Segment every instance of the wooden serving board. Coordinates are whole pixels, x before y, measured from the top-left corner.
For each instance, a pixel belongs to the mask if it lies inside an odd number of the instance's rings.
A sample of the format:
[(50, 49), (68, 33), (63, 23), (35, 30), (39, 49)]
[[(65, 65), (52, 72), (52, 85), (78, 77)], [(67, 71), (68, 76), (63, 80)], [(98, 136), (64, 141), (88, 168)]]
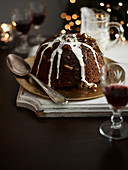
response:
[[(24, 89), (23, 87), (20, 87), (19, 90), (16, 102), (16, 105), (19, 107), (23, 107), (32, 110), (38, 118), (49, 118), (68, 117), (104, 117), (109, 116), (112, 114), (106, 101), (105, 97), (103, 97), (91, 100), (81, 101), (76, 102), (76, 101), (69, 102), (69, 103), (65, 105), (61, 104), (63, 105), (53, 103), (50, 99), (43, 98), (37, 95), (33, 94), (32, 94)], [(128, 106), (127, 106), (123, 113), (124, 116), (128, 115)]]

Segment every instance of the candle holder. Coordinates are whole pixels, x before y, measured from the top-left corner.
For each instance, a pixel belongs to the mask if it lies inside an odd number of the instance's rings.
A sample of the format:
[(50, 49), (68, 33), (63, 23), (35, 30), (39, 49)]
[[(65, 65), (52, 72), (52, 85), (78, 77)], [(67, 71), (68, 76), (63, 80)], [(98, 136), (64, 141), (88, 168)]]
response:
[(11, 49), (13, 46), (14, 33), (13, 26), (11, 24), (7, 23), (4, 23), (0, 24), (0, 48), (3, 49)]

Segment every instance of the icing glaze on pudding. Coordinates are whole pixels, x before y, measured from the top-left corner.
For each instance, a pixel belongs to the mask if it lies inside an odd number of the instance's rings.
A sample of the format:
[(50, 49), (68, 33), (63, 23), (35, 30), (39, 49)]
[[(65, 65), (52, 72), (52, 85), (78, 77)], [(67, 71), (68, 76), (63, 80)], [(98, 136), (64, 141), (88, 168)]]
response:
[(103, 56), (103, 55), (98, 46), (96, 42), (96, 40), (85, 34), (58, 34), (49, 38), (42, 43), (39, 47), (36, 54), (32, 69), (32, 74), (33, 74), (39, 79), (45, 83), (49, 85), (48, 86), (57, 88), (64, 87), (72, 87), (76, 86), (85, 87), (89, 88), (96, 87), (96, 82), (97, 84), (100, 80), (100, 70), (104, 63)]

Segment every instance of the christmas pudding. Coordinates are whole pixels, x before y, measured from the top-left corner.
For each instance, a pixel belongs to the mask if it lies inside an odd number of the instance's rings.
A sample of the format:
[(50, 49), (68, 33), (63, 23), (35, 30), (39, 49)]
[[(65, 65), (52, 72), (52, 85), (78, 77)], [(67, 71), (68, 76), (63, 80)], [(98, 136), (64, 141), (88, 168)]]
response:
[(98, 46), (95, 39), (85, 34), (58, 34), (49, 38), (42, 43), (39, 47), (33, 63), (32, 72), (37, 78), (45, 83), (49, 86), (54, 88), (71, 87), (77, 86), (90, 88), (95, 86), (96, 88), (96, 82), (97, 84), (100, 80), (100, 70), (104, 63), (103, 56), (103, 55)]

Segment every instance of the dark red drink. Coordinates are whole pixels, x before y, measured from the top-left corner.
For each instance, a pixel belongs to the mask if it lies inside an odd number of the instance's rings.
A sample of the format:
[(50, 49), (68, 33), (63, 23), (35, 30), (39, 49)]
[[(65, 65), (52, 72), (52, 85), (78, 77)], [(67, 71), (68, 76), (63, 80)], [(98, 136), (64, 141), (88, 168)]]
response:
[(33, 24), (35, 25), (39, 25), (43, 23), (45, 18), (45, 14), (37, 13), (33, 13)]
[(23, 34), (27, 34), (29, 32), (31, 24), (31, 22), (26, 21), (22, 22), (24, 21), (17, 21), (16, 23), (16, 27), (17, 31), (22, 33)]
[(105, 87), (104, 92), (105, 95), (109, 104), (110, 104), (116, 109), (120, 109), (125, 106), (127, 105), (128, 101), (128, 87), (121, 85), (109, 85)]

